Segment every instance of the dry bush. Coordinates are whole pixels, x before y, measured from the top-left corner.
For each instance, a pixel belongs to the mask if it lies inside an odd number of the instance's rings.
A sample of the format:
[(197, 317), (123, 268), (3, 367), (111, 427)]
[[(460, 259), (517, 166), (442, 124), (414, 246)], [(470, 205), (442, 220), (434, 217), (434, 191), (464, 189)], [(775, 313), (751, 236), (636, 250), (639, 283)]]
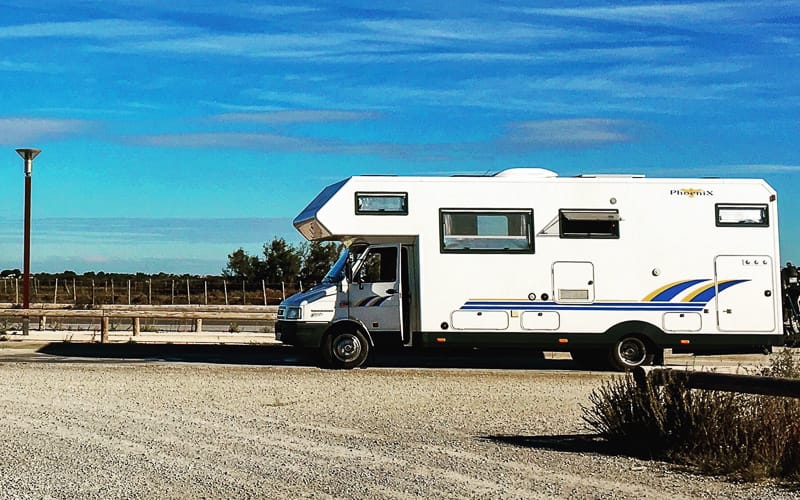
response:
[[(793, 481), (800, 481), (800, 399), (688, 389), (679, 382), (668, 377), (663, 387), (649, 386), (642, 388), (628, 375), (609, 381), (590, 395), (591, 407), (583, 407), (585, 423), (620, 452), (640, 457), (662, 459), (688, 466), (706, 474), (725, 474), (737, 479), (752, 481), (767, 478), (781, 478)], [(800, 360), (787, 349), (773, 359), (770, 365), (757, 374), (766, 376), (800, 378)]]

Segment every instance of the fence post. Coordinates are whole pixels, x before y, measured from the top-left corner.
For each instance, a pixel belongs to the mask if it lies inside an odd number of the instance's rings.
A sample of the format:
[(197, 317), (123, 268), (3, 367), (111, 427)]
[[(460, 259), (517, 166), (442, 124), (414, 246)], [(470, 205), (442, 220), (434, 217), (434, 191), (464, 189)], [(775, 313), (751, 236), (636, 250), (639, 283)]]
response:
[(207, 280), (204, 280), (204, 304), (207, 305), (208, 305), (208, 285)]
[(285, 285), (283, 281), (282, 280), (281, 284), (282, 300), (285, 300)]
[(104, 314), (101, 318), (101, 330), (100, 343), (107, 343), (109, 338), (109, 317)]
[(266, 291), (265, 280), (262, 280), (262, 288), (264, 303), (265, 307), (267, 304), (267, 296)]
[(77, 297), (76, 280), (77, 279), (73, 278), (73, 304), (77, 304)]
[(115, 304), (115, 292), (114, 281), (115, 280), (111, 279), (111, 303), (112, 305)]
[(140, 318), (135, 316), (132, 320), (132, 331), (133, 336), (138, 336), (140, 333)]
[(131, 305), (131, 280), (128, 280), (127, 284), (128, 290), (128, 305)]
[(229, 305), (228, 301), (227, 282), (226, 280), (223, 280), (224, 290), (225, 306)]
[(91, 283), (92, 291), (91, 289), (92, 306), (96, 305), (95, 304), (95, 282), (92, 278)]
[(245, 302), (246, 297), (245, 280), (243, 280), (242, 283), (242, 305), (246, 305), (246, 300)]
[(195, 321), (195, 333), (202, 333), (203, 325), (203, 319), (201, 318), (196, 318)]
[(58, 278), (55, 278), (54, 295), (53, 304), (57, 304), (57, 298), (58, 282)]
[(19, 278), (16, 278), (15, 281), (15, 304), (19, 304)]
[(39, 317), (39, 331), (42, 331), (46, 329), (46, 316), (43, 315)]
[(171, 282), (171, 304), (174, 305), (175, 291), (175, 282), (173, 279)]
[(190, 305), (191, 305), (190, 286), (190, 281), (188, 277), (186, 281), (187, 299), (187, 304)]
[(148, 279), (148, 305), (152, 305), (152, 279)]

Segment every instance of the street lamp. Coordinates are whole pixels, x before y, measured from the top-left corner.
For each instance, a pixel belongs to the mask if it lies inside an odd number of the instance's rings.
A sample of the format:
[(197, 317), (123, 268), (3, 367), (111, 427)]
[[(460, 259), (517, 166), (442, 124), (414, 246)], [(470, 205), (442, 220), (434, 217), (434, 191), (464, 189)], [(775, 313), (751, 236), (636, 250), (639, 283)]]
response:
[[(23, 309), (30, 309), (30, 236), (31, 214), (31, 179), (33, 159), (42, 151), (36, 149), (22, 148), (15, 151), (24, 159), (25, 187), (24, 228), (24, 248), (23, 283)], [(23, 334), (29, 334), (29, 319), (27, 316), (23, 322)]]

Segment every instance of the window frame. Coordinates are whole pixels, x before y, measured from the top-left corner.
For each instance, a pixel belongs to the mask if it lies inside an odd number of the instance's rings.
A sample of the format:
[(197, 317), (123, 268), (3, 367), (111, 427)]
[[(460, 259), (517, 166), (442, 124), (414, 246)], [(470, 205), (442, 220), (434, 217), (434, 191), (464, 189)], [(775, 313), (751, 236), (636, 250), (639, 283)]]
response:
[[(354, 197), (354, 201), (355, 215), (369, 215), (392, 216), (405, 216), (409, 214), (408, 192), (371, 191), (356, 191)], [(375, 210), (364, 210), (359, 208), (359, 199), (362, 197), (387, 198), (400, 197), (403, 201), (403, 210), (399, 211)]]
[[(751, 228), (756, 227), (770, 227), (769, 204), (765, 203), (715, 203), (715, 223), (716, 227), (747, 227)], [(763, 222), (754, 223), (746, 222), (720, 222), (720, 209), (735, 209), (739, 208), (742, 209), (753, 208), (761, 208), (763, 211), (764, 218)]]
[[(559, 238), (564, 239), (620, 239), (621, 230), (620, 225), (621, 219), (619, 209), (576, 208), (560, 208), (558, 212)], [(614, 220), (616, 223), (616, 233), (571, 233), (565, 232), (565, 226), (564, 222), (569, 220), (566, 214), (567, 212), (578, 213), (598, 213), (615, 214), (617, 218)], [(595, 219), (598, 221), (605, 222), (603, 219)]]
[[(440, 253), (469, 254), (535, 254), (534, 218), (534, 210), (530, 208), (439, 208), (439, 221)], [(526, 219), (527, 223), (526, 248), (517, 249), (503, 248), (446, 248), (445, 243), (445, 216), (453, 213), (460, 214), (474, 215), (477, 217), (483, 215), (523, 215)], [(472, 235), (477, 238), (481, 238), (481, 235)], [(484, 236), (485, 239), (491, 239), (491, 237)]]

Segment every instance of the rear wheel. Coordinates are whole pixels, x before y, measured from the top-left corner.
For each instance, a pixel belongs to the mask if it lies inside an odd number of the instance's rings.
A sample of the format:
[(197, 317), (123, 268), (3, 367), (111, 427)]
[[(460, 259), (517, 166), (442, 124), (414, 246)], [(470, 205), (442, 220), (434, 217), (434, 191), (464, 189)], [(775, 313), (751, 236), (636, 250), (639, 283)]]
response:
[(639, 366), (652, 364), (654, 354), (646, 341), (639, 337), (635, 336), (626, 336), (619, 339), (613, 346), (609, 354), (609, 360), (614, 368), (620, 371), (631, 370)]
[(350, 369), (362, 366), (368, 357), (370, 348), (368, 340), (364, 334), (355, 328), (334, 332), (328, 335), (322, 345), (322, 356), (326, 366), (337, 369)]

